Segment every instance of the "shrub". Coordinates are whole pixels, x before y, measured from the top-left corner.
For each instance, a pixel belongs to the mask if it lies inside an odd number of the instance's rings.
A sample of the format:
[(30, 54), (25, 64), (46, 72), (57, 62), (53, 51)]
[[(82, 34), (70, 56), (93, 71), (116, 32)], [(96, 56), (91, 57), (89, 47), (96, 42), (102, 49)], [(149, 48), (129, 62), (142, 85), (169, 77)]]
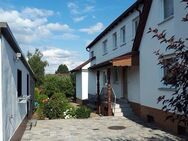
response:
[(44, 111), (45, 116), (49, 118), (50, 119), (55, 119), (62, 118), (63, 114), (63, 112), (65, 112), (69, 106), (69, 105), (68, 101), (63, 93), (57, 93), (53, 95), (52, 96), (49, 100), (48, 103), (45, 104)]
[(54, 75), (46, 75), (45, 78), (43, 88), (43, 93), (47, 95), (49, 96), (47, 97), (51, 97), (54, 93), (61, 93), (63, 92), (67, 97), (71, 97), (73, 94), (74, 90), (71, 79), (69, 75), (68, 76)]
[(44, 118), (45, 120), (45, 116), (43, 110), (44, 112), (44, 105), (39, 105), (39, 106), (36, 111), (37, 115), (37, 119), (43, 120)]
[(85, 106), (82, 106), (76, 109), (76, 118), (80, 118), (78, 119), (85, 118), (89, 118), (90, 116), (91, 110)]

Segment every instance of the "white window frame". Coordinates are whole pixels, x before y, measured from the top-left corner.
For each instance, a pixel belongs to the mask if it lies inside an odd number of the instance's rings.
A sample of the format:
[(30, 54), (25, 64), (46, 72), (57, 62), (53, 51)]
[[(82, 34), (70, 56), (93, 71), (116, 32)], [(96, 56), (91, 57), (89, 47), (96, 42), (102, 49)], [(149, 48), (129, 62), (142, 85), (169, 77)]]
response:
[(126, 26), (123, 26), (122, 28), (121, 26), (120, 33), (121, 44), (124, 44), (126, 41)]
[(117, 47), (117, 32), (114, 32), (112, 36), (113, 40), (113, 49), (116, 49)]
[(103, 55), (107, 54), (108, 53), (107, 46), (107, 41), (108, 43), (107, 39), (105, 40), (104, 40), (102, 44), (103, 48)]
[[(139, 23), (139, 16), (137, 16), (137, 17), (133, 19), (132, 24), (133, 22), (132, 27), (132, 32), (133, 40), (135, 38), (137, 30)], [(136, 21), (137, 23), (137, 28), (136, 25)]]
[[(173, 86), (172, 88), (170, 84), (168, 85), (167, 85), (163, 83), (165, 82), (161, 81), (164, 76), (164, 70), (165, 72), (164, 68), (161, 68), (160, 66), (160, 84), (159, 89), (170, 90), (174, 91), (172, 90), (174, 90)], [(168, 55), (164, 55), (161, 61), (168, 59), (176, 57), (175, 56), (175, 54), (166, 54)]]

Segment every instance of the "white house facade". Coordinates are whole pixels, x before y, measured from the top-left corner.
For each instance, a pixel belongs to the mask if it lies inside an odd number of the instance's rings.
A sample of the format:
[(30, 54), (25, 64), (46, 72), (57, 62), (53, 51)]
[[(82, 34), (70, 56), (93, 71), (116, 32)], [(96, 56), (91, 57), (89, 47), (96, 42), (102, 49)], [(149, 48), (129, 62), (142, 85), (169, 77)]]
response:
[[(162, 95), (168, 95), (172, 94), (173, 90), (163, 84), (161, 81), (164, 71), (158, 64), (157, 56), (154, 55), (154, 51), (161, 49), (167, 56), (172, 55), (168, 52), (165, 52), (165, 45), (161, 44), (158, 40), (152, 38), (152, 35), (147, 33), (150, 27), (157, 28), (161, 31), (166, 30), (169, 36), (176, 35), (177, 38), (183, 37), (187, 37), (188, 33), (188, 28), (186, 28), (186, 23), (182, 22), (182, 17), (186, 15), (185, 6), (180, 0), (138, 0), (129, 8), (113, 22), (92, 41), (86, 48), (90, 54), (90, 58), (95, 58), (89, 61), (91, 62), (89, 69), (88, 78), (92, 75), (91, 78), (87, 80), (88, 94), (98, 95), (103, 87), (107, 83), (112, 87), (117, 98), (125, 99), (130, 103), (131, 107), (136, 114), (147, 120), (151, 120), (155, 122), (160, 126), (173, 132), (178, 133), (179, 124), (169, 121), (165, 121), (166, 115), (161, 109), (162, 105), (157, 103), (157, 98)], [(85, 83), (78, 83), (81, 85), (85, 85)]]
[(34, 75), (23, 54), (11, 32), (9, 27), (8, 27), (7, 23), (0, 23), (0, 141), (16, 140), (20, 140), (26, 124), (27, 118), (31, 116), (33, 110), (34, 90), (34, 82), (35, 80)]

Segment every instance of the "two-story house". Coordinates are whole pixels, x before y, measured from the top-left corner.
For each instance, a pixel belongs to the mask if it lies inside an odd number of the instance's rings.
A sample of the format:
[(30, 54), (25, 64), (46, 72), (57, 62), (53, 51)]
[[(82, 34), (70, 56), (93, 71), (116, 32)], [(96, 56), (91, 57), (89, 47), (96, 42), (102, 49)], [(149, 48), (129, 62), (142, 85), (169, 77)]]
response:
[(0, 141), (7, 141), (11, 140), (16, 141), (20, 140), (26, 127), (27, 119), (30, 118), (33, 112), (34, 92), (34, 85), (35, 79), (34, 74), (26, 60), (12, 33), (7, 23), (0, 22)]
[[(74, 70), (76, 74), (80, 74), (79, 79), (78, 76), (76, 85), (82, 85), (76, 88), (82, 90), (75, 94), (82, 95), (82, 92), (86, 90), (86, 96), (82, 99), (81, 96), (76, 98), (82, 100), (87, 100), (89, 93), (94, 95), (99, 94), (102, 88), (106, 83), (110, 84), (118, 98), (124, 99), (129, 102), (134, 112), (145, 119), (156, 122), (160, 126), (173, 132), (179, 132), (178, 129), (185, 129), (184, 127), (180, 127), (177, 122), (165, 121), (166, 115), (161, 109), (162, 105), (157, 103), (157, 98), (162, 95), (171, 95), (173, 90), (162, 83), (161, 80), (165, 72), (158, 64), (158, 58), (154, 55), (154, 51), (161, 49), (166, 55), (167, 60), (171, 54), (165, 51), (165, 44), (161, 44), (157, 39), (152, 39), (152, 35), (147, 33), (150, 27), (157, 28), (161, 31), (166, 30), (169, 36), (176, 35), (178, 38), (183, 37), (187, 37), (188, 33), (188, 28), (186, 28), (186, 23), (181, 21), (183, 16), (186, 15), (185, 6), (180, 0), (138, 0), (114, 21), (91, 42), (86, 48), (90, 54), (90, 60), (80, 66), (79, 69)], [(83, 72), (87, 73), (86, 77), (81, 77)], [(79, 88), (84, 87), (84, 90)]]

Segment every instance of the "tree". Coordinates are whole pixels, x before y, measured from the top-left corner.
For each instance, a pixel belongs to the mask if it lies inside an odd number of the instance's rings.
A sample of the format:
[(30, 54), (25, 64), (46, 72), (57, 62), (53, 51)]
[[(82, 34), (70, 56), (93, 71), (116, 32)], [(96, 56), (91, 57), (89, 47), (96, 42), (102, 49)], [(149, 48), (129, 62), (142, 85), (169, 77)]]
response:
[(43, 92), (41, 92), (45, 94), (49, 97), (50, 97), (56, 93), (64, 93), (66, 97), (70, 97), (73, 96), (74, 90), (71, 79), (71, 77), (67, 75), (68, 76), (61, 76), (50, 74), (48, 75), (46, 75), (44, 81), (43, 88)]
[(59, 65), (59, 66), (56, 72), (54, 73), (58, 74), (62, 74), (69, 73), (68, 67), (64, 64), (63, 64)]
[(35, 50), (34, 54), (33, 54), (29, 52), (28, 52), (27, 56), (28, 58), (28, 62), (32, 69), (35, 75), (37, 80), (36, 85), (37, 87), (42, 85), (43, 83), (45, 72), (45, 68), (48, 64), (48, 62), (47, 61), (43, 61), (42, 59), (43, 55), (42, 54), (39, 50), (40, 49), (35, 49)]
[[(179, 123), (182, 122), (187, 126), (188, 126), (188, 46), (186, 46), (186, 42), (188, 38), (182, 38), (176, 39), (174, 35), (169, 38), (168, 39), (166, 35), (166, 31), (159, 32), (158, 29), (154, 28), (155, 29), (149, 28), (149, 29), (148, 33), (153, 33), (153, 38), (157, 38), (160, 42), (161, 43), (167, 44), (166, 51), (168, 51), (173, 52), (174, 56), (173, 59), (174, 60), (167, 63), (164, 63), (164, 56), (159, 49), (157, 52), (156, 50), (155, 55), (159, 56), (158, 57), (159, 63), (163, 69), (167, 69), (168, 73), (162, 78), (163, 83), (170, 86), (175, 89), (175, 90), (170, 98), (169, 97), (161, 96), (158, 98), (158, 102), (162, 102), (163, 106), (162, 109), (166, 112), (171, 112), (171, 114), (166, 118), (173, 121), (178, 120)], [(188, 21), (188, 12), (187, 15), (182, 19), (183, 23)], [(188, 0), (183, 0), (181, 1), (186, 3), (186, 8), (188, 8)]]

